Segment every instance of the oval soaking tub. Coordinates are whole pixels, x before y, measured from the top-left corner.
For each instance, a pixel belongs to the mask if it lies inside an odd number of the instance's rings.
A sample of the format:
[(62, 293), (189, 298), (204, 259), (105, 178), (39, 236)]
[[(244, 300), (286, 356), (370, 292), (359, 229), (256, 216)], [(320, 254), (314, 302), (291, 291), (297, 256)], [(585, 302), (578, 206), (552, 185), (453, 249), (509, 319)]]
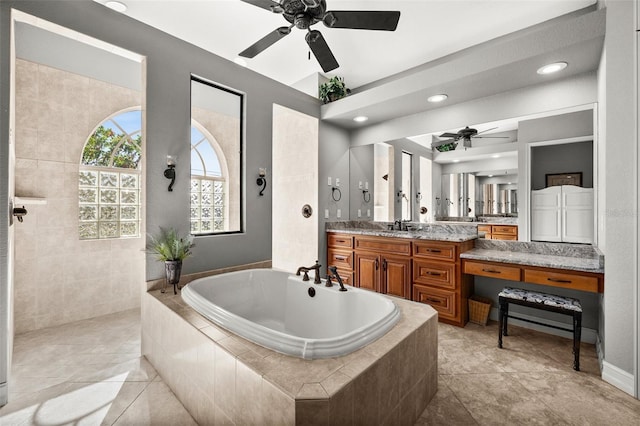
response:
[[(198, 312), (220, 326), (248, 340), (278, 352), (307, 359), (327, 358), (345, 355), (362, 347), (382, 336), (398, 322), (400, 314), (394, 302), (379, 294), (347, 286), (348, 292), (339, 292), (339, 285), (329, 288), (314, 284), (312, 280), (304, 282), (301, 277), (282, 271), (270, 269), (251, 269), (202, 278), (193, 281), (182, 289), (182, 298)], [(315, 296), (310, 296), (309, 288), (315, 289)]]

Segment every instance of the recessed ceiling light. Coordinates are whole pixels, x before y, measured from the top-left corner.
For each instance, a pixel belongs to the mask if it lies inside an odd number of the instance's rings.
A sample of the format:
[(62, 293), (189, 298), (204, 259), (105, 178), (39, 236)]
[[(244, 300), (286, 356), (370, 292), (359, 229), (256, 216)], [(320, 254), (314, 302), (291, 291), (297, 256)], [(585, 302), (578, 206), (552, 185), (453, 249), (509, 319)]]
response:
[(241, 57), (237, 57), (232, 61), (240, 66), (247, 67), (247, 63), (245, 59)]
[(126, 4), (123, 3), (118, 1), (107, 1), (106, 3), (105, 1), (105, 6), (116, 11), (121, 13), (126, 12), (127, 8)]
[(542, 75), (551, 74), (557, 72), (558, 72), (564, 69), (568, 66), (567, 62), (558, 62), (550, 64), (549, 64), (542, 67), (537, 70), (537, 73)]
[(451, 161), (454, 163), (457, 163), (461, 161), (459, 159), (455, 159)]
[(357, 116), (353, 118), (353, 121), (361, 123), (362, 122), (364, 122), (368, 120), (368, 117), (366, 116)]
[(493, 175), (491, 174), (489, 174), (488, 177), (493, 177)]
[(499, 154), (496, 154), (492, 155), (492, 158), (498, 158), (501, 156)]
[(513, 184), (511, 183), (513, 182), (508, 182), (509, 185)]
[(428, 102), (435, 103), (441, 102), (447, 99), (448, 97), (448, 95), (444, 94), (438, 94), (428, 97), (427, 100)]

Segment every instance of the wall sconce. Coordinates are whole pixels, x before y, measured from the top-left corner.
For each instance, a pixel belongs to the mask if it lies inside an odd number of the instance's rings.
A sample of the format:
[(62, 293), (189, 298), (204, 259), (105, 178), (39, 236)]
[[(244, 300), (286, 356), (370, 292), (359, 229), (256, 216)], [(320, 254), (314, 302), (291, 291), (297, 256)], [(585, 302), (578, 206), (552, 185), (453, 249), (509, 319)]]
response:
[(266, 168), (259, 168), (259, 176), (256, 181), (257, 185), (262, 187), (259, 193), (260, 197), (261, 196), (265, 195), (263, 193), (267, 185), (266, 176)]
[(171, 181), (168, 187), (168, 191), (171, 192), (173, 191), (173, 186), (175, 182), (175, 176), (176, 157), (169, 155), (167, 155), (167, 169), (165, 169), (164, 174), (165, 178), (170, 179)]

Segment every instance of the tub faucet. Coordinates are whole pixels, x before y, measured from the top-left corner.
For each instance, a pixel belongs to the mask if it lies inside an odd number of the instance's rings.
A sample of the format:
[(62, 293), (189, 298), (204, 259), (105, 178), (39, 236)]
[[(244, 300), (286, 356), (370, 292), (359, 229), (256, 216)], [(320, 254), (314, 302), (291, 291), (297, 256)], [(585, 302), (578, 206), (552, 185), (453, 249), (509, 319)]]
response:
[(328, 268), (331, 273), (331, 274), (328, 278), (329, 280), (331, 275), (339, 282), (337, 283), (341, 286), (339, 291), (347, 291), (347, 289), (345, 288), (342, 280), (338, 273), (337, 268), (336, 266), (331, 266)]
[(320, 269), (321, 265), (317, 262), (319, 261), (317, 259), (315, 263), (316, 264), (311, 267), (302, 267), (304, 266), (299, 267), (296, 273), (297, 277), (298, 276), (303, 272), (304, 273), (303, 277), (303, 281), (309, 281), (309, 278), (308, 273), (312, 270), (316, 271), (315, 272), (314, 280), (314, 284), (319, 284), (321, 283), (320, 274)]

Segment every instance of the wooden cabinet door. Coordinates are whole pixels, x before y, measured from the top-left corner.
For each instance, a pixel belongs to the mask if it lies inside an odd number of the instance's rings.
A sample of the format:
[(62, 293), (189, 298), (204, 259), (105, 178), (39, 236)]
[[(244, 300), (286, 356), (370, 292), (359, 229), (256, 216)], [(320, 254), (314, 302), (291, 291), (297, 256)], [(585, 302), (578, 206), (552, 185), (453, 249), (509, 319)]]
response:
[(409, 299), (411, 299), (410, 289), (411, 271), (411, 259), (409, 258), (386, 256), (382, 256), (382, 272), (383, 292), (389, 294)]
[(356, 286), (362, 288), (380, 292), (379, 274), (380, 264), (380, 256), (376, 254), (364, 253), (355, 253), (356, 269)]

